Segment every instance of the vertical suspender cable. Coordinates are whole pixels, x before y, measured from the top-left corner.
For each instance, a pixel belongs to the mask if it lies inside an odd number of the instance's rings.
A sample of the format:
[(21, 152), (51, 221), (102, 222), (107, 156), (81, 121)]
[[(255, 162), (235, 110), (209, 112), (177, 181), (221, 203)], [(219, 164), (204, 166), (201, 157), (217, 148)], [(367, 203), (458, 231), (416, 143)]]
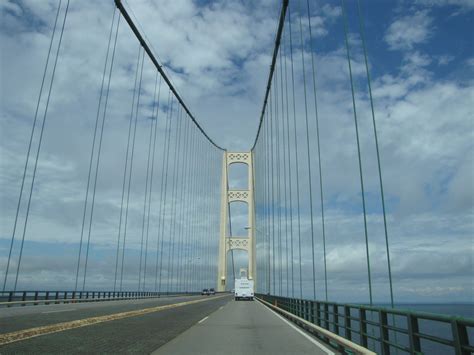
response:
[(186, 241), (185, 226), (185, 201), (187, 197), (189, 176), (190, 169), (189, 168), (189, 129), (190, 131), (189, 121), (186, 121), (185, 145), (184, 172), (183, 171), (182, 193), (180, 201), (180, 230), (179, 235), (180, 243), (180, 247), (178, 255), (178, 290), (184, 291), (184, 285), (181, 281), (184, 280), (184, 269), (185, 265), (184, 261)]
[[(265, 206), (271, 206), (270, 201), (271, 194), (270, 171), (270, 162), (271, 155), (269, 134), (269, 130), (271, 122), (269, 122), (269, 115), (268, 110), (265, 113), (266, 121), (267, 123), (265, 132), (266, 140), (266, 156), (269, 156), (270, 158), (266, 159), (266, 188), (267, 189)], [(271, 228), (270, 207), (266, 207), (266, 229), (267, 251), (266, 257), (267, 275), (267, 293), (270, 294), (271, 290), (271, 268), (270, 270), (271, 262), (271, 239), (270, 241)]]
[(309, 0), (306, 0), (307, 4), (307, 15), (309, 31), (309, 36), (311, 55), (312, 72), (313, 90), (314, 97), (315, 115), (316, 131), (318, 158), (319, 183), (320, 191), (320, 202), (321, 214), (322, 232), (323, 250), (324, 270), (325, 292), (325, 300), (328, 301), (328, 294), (327, 271), (326, 248), (325, 218), (324, 213), (324, 198), (323, 189), (322, 166), (321, 158), (320, 137), (319, 120), (318, 109), (317, 96), (316, 77), (316, 73), (314, 57), (312, 38), (311, 21), (310, 11)]
[(124, 267), (126, 244), (127, 229), (128, 221), (128, 217), (130, 197), (131, 186), (133, 169), (133, 164), (135, 148), (136, 136), (137, 125), (138, 119), (138, 113), (140, 104), (140, 100), (142, 83), (145, 52), (142, 51), (141, 65), (139, 82), (138, 85), (137, 100), (135, 108), (135, 114), (134, 127), (132, 139), (132, 144), (130, 158), (130, 165), (128, 181), (128, 186), (126, 206), (125, 214), (124, 231), (123, 245), (122, 258), (121, 270), (120, 285), (120, 290), (122, 290), (123, 281)]
[(283, 158), (283, 177), (284, 193), (285, 225), (285, 256), (286, 278), (285, 285), (286, 283), (286, 296), (289, 297), (289, 284), (288, 279), (289, 271), (288, 248), (288, 214), (287, 191), (287, 176), (286, 147), (285, 120), (285, 108), (284, 91), (283, 70), (281, 49), (279, 52), (280, 75), (281, 93), (281, 110), (282, 126)]
[(171, 96), (170, 106), (168, 107), (169, 123), (169, 136), (166, 155), (166, 170), (164, 184), (164, 197), (162, 197), (163, 204), (163, 208), (161, 212), (161, 229), (160, 234), (161, 238), (160, 257), (159, 275), (158, 292), (161, 292), (162, 276), (163, 257), (164, 241), (165, 238), (164, 233), (165, 229), (165, 225), (167, 194), (168, 171), (169, 165), (169, 153), (171, 142), (172, 120), (173, 106), (174, 100), (174, 96)]
[(184, 237), (183, 233), (184, 225), (184, 201), (186, 196), (185, 193), (187, 185), (189, 169), (188, 168), (189, 164), (188, 159), (189, 132), (189, 121), (186, 115), (184, 139), (183, 168), (182, 174), (180, 195), (179, 202), (180, 203), (179, 210), (178, 238), (178, 242), (177, 267), (177, 275), (176, 288), (178, 292), (181, 287), (181, 279), (183, 268), (181, 264), (183, 259), (182, 255), (184, 242)]
[(370, 262), (367, 225), (365, 197), (362, 166), (360, 146), (358, 125), (357, 116), (356, 106), (355, 101), (355, 93), (352, 72), (349, 43), (348, 40), (348, 30), (347, 17), (345, 5), (345, 1), (341, 0), (342, 6), (343, 17), (344, 25), (344, 34), (347, 57), (350, 80), (351, 87), (352, 101), (353, 110), (356, 135), (357, 146), (359, 167), (359, 171), (361, 190), (361, 194), (363, 210), (364, 227), (366, 250), (366, 254), (368, 274), (369, 297), (371, 306), (373, 304)]
[[(288, 10), (288, 18), (290, 46), (291, 73), (292, 85), (293, 121), (294, 140), (295, 148), (295, 162), (296, 184), (297, 209), (298, 233), (298, 247), (299, 269), (299, 280), (300, 298), (304, 297), (303, 296), (302, 289), (302, 267), (301, 236), (301, 220), (300, 199), (299, 176), (299, 169), (298, 146), (296, 108), (295, 85), (294, 71), (293, 50), (292, 36), (291, 23), (291, 8), (289, 5)], [(294, 289), (294, 285), (292, 283), (292, 289)]]
[(119, 222), (119, 227), (117, 239), (116, 266), (115, 264), (114, 293), (116, 288), (118, 273), (119, 258), (119, 254), (121, 235), (121, 231), (123, 212), (127, 174), (129, 151), (133, 119), (133, 111), (136, 89), (138, 78), (140, 58), (141, 56), (141, 45), (139, 48), (135, 73), (135, 79), (133, 95), (132, 102), (132, 106), (129, 123), (127, 145), (125, 157), (125, 162), (123, 178), (121, 202)]
[(275, 102), (274, 100), (275, 108), (274, 114), (275, 112), (276, 136), (276, 154), (277, 184), (277, 197), (278, 219), (278, 267), (279, 289), (279, 296), (282, 296), (282, 270), (281, 229), (281, 190), (280, 167), (280, 147), (279, 110), (278, 97), (279, 99), (278, 91), (279, 87), (278, 82), (279, 78), (278, 74), (278, 70), (275, 70), (274, 75), (275, 75), (274, 88)]
[(36, 174), (40, 151), (41, 149), (42, 141), (48, 110), (57, 64), (63, 36), (66, 21), (69, 7), (69, 0), (68, 0), (65, 11), (61, 30), (53, 67), (51, 80), (47, 97), (39, 139), (36, 155), (32, 178), (28, 200), (24, 225), (21, 243), (20, 248), (20, 252), (17, 267), (15, 281), (14, 285), (13, 292), (15, 292), (17, 287), (18, 279), (22, 258), (24, 243), (28, 222), (29, 213), (30, 209), (33, 190)]
[[(83, 290), (84, 292), (87, 271), (88, 255), (91, 237), (93, 216), (94, 209), (98, 174), (100, 163), (100, 159), (102, 148), (103, 135), (109, 95), (112, 72), (113, 68), (120, 21), (120, 15), (119, 13), (117, 24), (110, 66), (109, 70), (107, 87), (105, 93), (105, 100), (103, 112), (99, 137), (99, 142), (97, 152), (96, 162), (93, 186), (92, 199), (89, 219), (88, 236), (86, 251), (86, 255), (84, 271)], [(112, 21), (112, 26), (110, 31), (108, 48), (106, 58), (104, 69), (102, 85), (100, 92), (100, 96), (97, 113), (97, 121), (98, 119), (101, 106), (102, 92), (103, 86), (109, 54), (112, 31), (115, 17), (115, 8), (114, 10), (114, 15)]]
[(189, 287), (193, 290), (197, 290), (197, 286), (195, 278), (197, 260), (199, 260), (197, 254), (197, 234), (195, 228), (195, 210), (198, 208), (197, 203), (197, 196), (198, 182), (196, 176), (196, 172), (198, 165), (197, 163), (199, 155), (198, 154), (198, 143), (197, 134), (195, 131), (194, 135), (193, 146), (193, 175), (192, 198), (192, 205), (189, 213), (190, 225), (191, 247), (191, 261), (189, 273)]
[[(150, 130), (148, 142), (148, 147), (147, 162), (145, 184), (144, 201), (143, 205), (142, 220), (141, 234), (140, 251), (139, 265), (138, 290), (139, 292), (141, 289), (142, 271), (143, 251), (144, 247), (145, 231), (145, 225), (147, 217), (147, 205), (149, 205), (148, 197), (148, 192), (150, 169), (150, 159), (151, 155), (153, 138), (154, 118), (152, 113), (152, 117), (150, 119)], [(154, 93), (155, 98), (157, 86), (158, 72), (155, 76)]]
[(299, 0), (298, 4), (300, 5), (299, 8), (300, 12), (299, 17), (300, 37), (301, 43), (301, 56), (302, 60), (303, 80), (305, 110), (306, 137), (307, 153), (308, 180), (309, 186), (310, 214), (311, 229), (312, 261), (313, 288), (313, 299), (316, 300), (315, 268), (314, 233), (313, 208), (312, 180), (311, 168), (310, 149), (309, 131), (308, 112), (307, 98), (305, 62), (304, 59), (304, 42), (303, 38), (302, 17), (302, 8)]
[[(158, 96), (156, 96), (156, 79), (155, 81), (155, 85), (154, 100), (152, 118), (154, 122), (154, 133), (152, 153), (152, 159), (150, 179), (150, 184), (148, 204), (146, 235), (146, 245), (145, 252), (144, 269), (144, 273), (143, 290), (145, 291), (146, 286), (147, 264), (148, 249), (149, 233), (150, 222), (151, 208), (152, 194), (153, 188), (154, 168), (156, 148), (156, 142), (158, 127), (158, 122), (160, 103), (162, 77), (160, 76), (158, 91)], [(155, 75), (159, 76), (158, 71)]]
[(54, 24), (44, 70), (39, 93), (37, 103), (28, 146), (20, 190), (16, 211), (12, 235), (7, 262), (4, 279), (2, 291), (5, 291), (7, 279), (9, 271), (10, 264), (13, 247), (16, 231), (21, 203), (29, 160), (31, 149), (33, 139), (37, 120), (40, 103), (42, 95), (47, 72), (52, 47), (56, 31), (57, 25), (58, 20), (61, 7), (62, 1), (60, 0), (57, 10)]
[(386, 247), (387, 261), (389, 281), (390, 295), (391, 307), (394, 308), (394, 302), (392, 278), (389, 246), (387, 226), (386, 211), (384, 193), (382, 174), (377, 131), (371, 85), (370, 74), (368, 63), (367, 48), (365, 38), (365, 33), (363, 19), (361, 12), (360, 5), (360, 1), (358, 0), (359, 27), (361, 36), (364, 53), (365, 64), (368, 87), (371, 109), (373, 128), (376, 148), (378, 172), (382, 206), (384, 226), (384, 230)]
[(263, 139), (262, 143), (263, 147), (263, 177), (262, 175), (263, 183), (263, 200), (262, 204), (263, 226), (263, 253), (263, 265), (265, 277), (264, 284), (266, 293), (269, 293), (268, 284), (269, 277), (268, 270), (268, 253), (268, 207), (267, 209), (268, 203), (267, 204), (268, 194), (268, 183), (267, 179), (268, 169), (268, 153), (267, 146), (268, 140), (267, 136), (268, 126), (267, 114), (265, 113), (264, 117), (263, 132)]
[(192, 269), (193, 257), (194, 257), (193, 242), (194, 239), (191, 232), (192, 221), (191, 218), (191, 213), (193, 209), (195, 199), (193, 198), (195, 193), (194, 190), (195, 181), (194, 180), (194, 168), (196, 160), (195, 155), (195, 146), (196, 136), (195, 131), (191, 130), (190, 147), (190, 156), (189, 183), (190, 185), (186, 205), (186, 213), (187, 229), (186, 233), (187, 245), (187, 250), (186, 257), (187, 263), (185, 275), (185, 288), (186, 292), (191, 291), (190, 284), (190, 277)]
[(170, 120), (168, 119), (171, 96), (171, 90), (168, 90), (168, 96), (165, 117), (165, 125), (163, 146), (162, 163), (161, 172), (160, 195), (159, 208), (157, 220), (158, 220), (157, 243), (156, 247), (155, 270), (155, 278), (154, 289), (157, 293), (158, 277), (158, 262), (162, 247), (160, 246), (161, 236), (161, 227), (163, 223), (162, 217), (164, 189), (164, 183), (166, 178), (167, 170), (167, 165), (165, 173), (165, 166), (167, 159), (167, 148), (170, 137), (170, 133), (171, 129)]
[(272, 233), (271, 231), (272, 241), (272, 255), (271, 262), (272, 276), (273, 294), (277, 295), (276, 294), (275, 269), (275, 196), (274, 169), (273, 134), (273, 122), (272, 93), (272, 89), (270, 89), (269, 101), (270, 113), (270, 134), (271, 142), (270, 140), (271, 154), (271, 159), (270, 157), (271, 165), (271, 194), (272, 218), (271, 225)]
[[(291, 278), (288, 276), (291, 280), (291, 296), (294, 297), (294, 268), (293, 237), (294, 239), (293, 230), (293, 207), (292, 184), (291, 154), (290, 128), (289, 107), (288, 84), (287, 65), (288, 51), (288, 47), (286, 41), (286, 34), (283, 43), (283, 47), (285, 55), (284, 73), (285, 79), (285, 89), (286, 111), (286, 122), (287, 144), (287, 153), (288, 171), (289, 209), (290, 231), (290, 249), (291, 271)], [(289, 297), (289, 291), (287, 297)]]
[(169, 230), (169, 248), (170, 248), (168, 256), (168, 273), (167, 271), (168, 279), (167, 288), (168, 294), (171, 290), (172, 281), (173, 275), (173, 264), (172, 260), (174, 257), (175, 235), (176, 218), (175, 217), (176, 201), (177, 187), (179, 178), (178, 177), (178, 170), (180, 155), (181, 130), (182, 118), (181, 120), (182, 107), (178, 105), (176, 115), (177, 125), (176, 138), (175, 136), (173, 171), (172, 191), (171, 204), (171, 216)]

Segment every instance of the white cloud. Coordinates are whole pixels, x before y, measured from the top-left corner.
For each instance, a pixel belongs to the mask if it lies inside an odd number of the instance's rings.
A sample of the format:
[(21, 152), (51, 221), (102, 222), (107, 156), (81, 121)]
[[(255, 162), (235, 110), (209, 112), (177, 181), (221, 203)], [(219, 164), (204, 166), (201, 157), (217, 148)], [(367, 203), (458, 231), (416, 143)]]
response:
[[(451, 6), (457, 7), (459, 8), (461, 12), (472, 11), (474, 8), (474, 3), (470, 0), (416, 0), (415, 4), (420, 4), (420, 5), (436, 7)], [(460, 14), (459, 13), (459, 12), (455, 12), (454, 15)]]
[[(439, 300), (448, 295), (465, 300), (471, 290), (464, 285), (470, 276), (465, 269), (473, 264), (466, 246), (471, 242), (473, 194), (472, 181), (472, 103), (474, 99), (472, 83), (461, 84), (452, 79), (439, 80), (429, 64), (436, 62), (451, 70), (449, 57), (430, 57), (416, 45), (426, 42), (436, 24), (426, 10), (401, 16), (388, 28), (385, 38), (391, 49), (404, 50), (400, 66), (373, 76), (373, 88), (382, 160), (397, 297), (408, 300), (430, 298)], [(229, 149), (247, 150), (253, 141), (270, 64), (277, 10), (273, 2), (254, 4), (219, 2), (201, 6), (187, 0), (157, 3), (145, 0), (130, 3), (147, 37), (163, 61), (188, 105), (211, 137)], [(113, 8), (113, 2), (94, 3), (75, 2), (68, 20), (41, 155), (26, 247), (33, 248), (41, 243), (55, 250), (63, 245), (70, 255), (54, 264), (40, 265), (44, 255), (25, 258), (25, 282), (38, 282), (35, 277), (54, 287), (54, 278), (67, 281), (76, 260), (93, 127), (109, 26)], [(327, 239), (331, 297), (342, 299), (349, 287), (360, 300), (366, 300), (365, 252), (351, 96), (345, 50), (341, 41), (325, 52), (319, 42), (316, 58), (324, 186), (327, 206)], [(42, 26), (32, 27), (21, 18), (10, 16), (7, 32), (2, 31), (2, 111), (0, 136), (1, 234), (6, 241), (11, 232), (29, 132), (54, 14), (54, 2), (37, 2), (24, 2), (26, 8)], [(90, 283), (101, 286), (109, 282), (117, 236), (127, 135), (138, 45), (123, 21), (120, 30), (106, 126), (93, 227), (91, 268), (97, 276)], [(375, 278), (381, 287), (379, 299), (387, 300), (383, 231), (369, 102), (366, 91), (365, 68), (357, 35), (351, 32), (352, 68), (356, 85), (356, 104), (359, 117), (364, 174), (369, 204), (369, 238)], [(155, 71), (146, 60), (132, 184), (129, 217), (129, 234), (128, 284), (134, 287), (137, 253), (140, 241), (150, 114)], [(293, 31), (301, 189), (303, 257), (305, 287), (311, 295), (311, 257), (308, 210), (309, 202), (304, 127), (304, 111), (299, 26), (295, 23)], [(163, 150), (165, 103), (169, 93), (163, 88), (161, 100), (150, 241), (156, 248)], [(315, 10), (312, 18), (314, 34), (320, 40), (333, 40), (341, 28), (340, 8), (324, 4), (320, 12)], [(314, 115), (310, 53), (305, 49), (308, 106), (311, 134), (314, 139)], [(321, 286), (321, 236), (318, 210), (315, 202), (315, 226), (318, 293)], [(218, 164), (194, 177), (203, 181), (221, 168)], [(312, 154), (313, 184), (317, 184), (317, 161)], [(236, 221), (245, 226), (244, 216), (236, 211)], [(11, 37), (8, 31), (20, 27), (23, 31)], [(203, 229), (203, 222), (194, 215), (193, 223)], [(185, 209), (177, 225), (189, 218)], [(456, 245), (449, 251), (444, 246), (454, 240)], [(200, 189), (193, 195), (202, 198), (205, 193)], [(1, 244), (2, 255), (6, 255), (8, 246)], [(192, 161), (202, 161), (196, 150)], [(56, 269), (64, 270), (52, 276), (46, 274)], [(314, 200), (319, 203), (319, 193), (315, 187)], [(315, 153), (315, 140), (311, 139), (310, 147)], [(185, 204), (177, 197), (178, 210)], [(204, 211), (205, 200), (197, 206)], [(100, 252), (107, 256), (100, 263)], [(171, 219), (169, 202), (167, 220)], [(217, 218), (218, 201), (214, 204)], [(241, 171), (237, 179), (246, 177)], [(303, 36), (308, 38), (306, 26)]]
[(411, 50), (415, 45), (426, 42), (429, 38), (431, 34), (433, 21), (428, 11), (418, 11), (411, 15), (403, 16), (391, 23), (385, 34), (385, 40), (391, 50)]
[(438, 65), (442, 65), (443, 66), (448, 64), (455, 59), (455, 57), (451, 55), (442, 55), (437, 58)]

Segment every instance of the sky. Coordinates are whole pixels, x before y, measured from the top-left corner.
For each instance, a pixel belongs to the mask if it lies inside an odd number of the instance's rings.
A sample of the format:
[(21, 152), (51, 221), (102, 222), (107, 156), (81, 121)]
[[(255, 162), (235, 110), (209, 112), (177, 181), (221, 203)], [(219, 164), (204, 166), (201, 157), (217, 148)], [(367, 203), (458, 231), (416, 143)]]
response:
[[(474, 4), (469, 0), (360, 1), (364, 20), (386, 198), (395, 300), (399, 302), (473, 302), (474, 171), (473, 150), (474, 57), (472, 31)], [(123, 2), (194, 116), (213, 140), (230, 151), (248, 151), (254, 143), (262, 107), (281, 3), (273, 0), (254, 1), (130, 0)], [(92, 136), (114, 5), (113, 1), (87, 2), (71, 0), (56, 74), (34, 192), (19, 288), (70, 287), (77, 255)], [(330, 300), (367, 302), (367, 281), (354, 126), (340, 1), (318, 1), (310, 2), (321, 135), (322, 164), (327, 226), (328, 291)], [(59, 1), (3, 1), (0, 29), (1, 61), (0, 178), (0, 278), (6, 265), (25, 156), (50, 40)], [(97, 288), (110, 284), (117, 231), (128, 125), (139, 45), (124, 21), (120, 23), (98, 184), (98, 196), (91, 243), (90, 287)], [(356, 3), (348, 0), (349, 39), (361, 135), (361, 145), (368, 206), (368, 227), (376, 302), (388, 302), (386, 259), (377, 169)], [(130, 248), (127, 285), (135, 285), (146, 172), (146, 157), (155, 75), (151, 62), (144, 60), (143, 99), (140, 107), (136, 161), (131, 199)], [(295, 63), (298, 128), (297, 135), (303, 152), (303, 73), (299, 56)], [(317, 294), (323, 295), (320, 220), (316, 217)], [(310, 252), (306, 247), (303, 255), (304, 293), (308, 298), (312, 293)], [(247, 225), (244, 206), (232, 207), (234, 234), (243, 234)], [(302, 197), (302, 239), (305, 246), (310, 244), (308, 195)], [(299, 15), (307, 16), (296, 1), (290, 1), (291, 23), (296, 34)], [(245, 170), (234, 166), (231, 170), (232, 186), (245, 187)], [(307, 25), (303, 25), (304, 51), (307, 66), (311, 59)], [(312, 166), (316, 170), (314, 122), (310, 121)], [(158, 119), (159, 143), (164, 139), (165, 121)], [(161, 95), (159, 114), (167, 113), (166, 95)], [(158, 196), (153, 200), (151, 216), (158, 215)], [(211, 196), (198, 191), (196, 197), (205, 204)], [(244, 264), (244, 254), (236, 253), (237, 268)], [(300, 156), (301, 176), (306, 177), (305, 159)], [(214, 163), (209, 171), (218, 178), (220, 167)], [(212, 191), (212, 201), (218, 201), (218, 182)], [(217, 226), (219, 216), (217, 207), (212, 219)], [(302, 178), (301, 189), (307, 191), (307, 179)], [(152, 218), (152, 230), (158, 229), (156, 218)], [(161, 166), (157, 164), (155, 176), (160, 176)], [(319, 194), (315, 194), (315, 205), (319, 205)], [(13, 256), (19, 254), (17, 240)], [(314, 116), (314, 107), (310, 105), (309, 114)]]

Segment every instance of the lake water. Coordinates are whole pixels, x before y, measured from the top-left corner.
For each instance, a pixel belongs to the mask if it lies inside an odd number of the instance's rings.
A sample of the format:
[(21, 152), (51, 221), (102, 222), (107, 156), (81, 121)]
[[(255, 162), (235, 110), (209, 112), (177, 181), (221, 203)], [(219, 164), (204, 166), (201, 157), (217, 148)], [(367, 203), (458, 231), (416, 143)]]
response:
[[(398, 309), (418, 312), (438, 314), (450, 316), (457, 316), (465, 318), (469, 318), (474, 321), (474, 304), (401, 304), (396, 306)], [(419, 329), (420, 333), (440, 337), (448, 340), (452, 340), (452, 335), (451, 326), (449, 323), (421, 320), (419, 322)], [(453, 349), (444, 345), (425, 340), (421, 340), (422, 353), (426, 354), (435, 355), (455, 354)], [(395, 322), (397, 326), (406, 329), (406, 319), (403, 317), (396, 317)], [(397, 342), (408, 347), (408, 338), (401, 334), (397, 334)], [(472, 345), (474, 339), (474, 328), (468, 328), (468, 335)], [(379, 353), (380, 351), (378, 347), (374, 349), (369, 340), (369, 347)], [(389, 308), (389, 305), (375, 305), (378, 306)], [(392, 333), (389, 338), (393, 341), (394, 337)], [(389, 323), (393, 325), (392, 321), (389, 316)], [(400, 350), (397, 354), (404, 354)]]

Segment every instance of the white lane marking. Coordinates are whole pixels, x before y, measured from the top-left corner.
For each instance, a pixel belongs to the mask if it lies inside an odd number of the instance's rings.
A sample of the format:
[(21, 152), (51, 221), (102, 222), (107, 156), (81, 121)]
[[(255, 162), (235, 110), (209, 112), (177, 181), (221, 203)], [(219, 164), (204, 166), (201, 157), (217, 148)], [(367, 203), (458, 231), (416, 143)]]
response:
[(58, 310), (50, 311), (42, 312), (42, 314), (56, 313), (63, 312), (73, 311), (77, 309), (67, 309), (65, 310)]
[(257, 301), (260, 305), (278, 317), (288, 325), (305, 337), (328, 355), (335, 355), (335, 352), (332, 351), (323, 346), (323, 345), (304, 332), (296, 326), (286, 319), (273, 310), (268, 307)]
[(208, 316), (205, 317), (198, 322), (199, 324), (203, 322), (210, 317)]
[(220, 308), (219, 306), (219, 310), (223, 309), (224, 307), (225, 306), (221, 306)]

